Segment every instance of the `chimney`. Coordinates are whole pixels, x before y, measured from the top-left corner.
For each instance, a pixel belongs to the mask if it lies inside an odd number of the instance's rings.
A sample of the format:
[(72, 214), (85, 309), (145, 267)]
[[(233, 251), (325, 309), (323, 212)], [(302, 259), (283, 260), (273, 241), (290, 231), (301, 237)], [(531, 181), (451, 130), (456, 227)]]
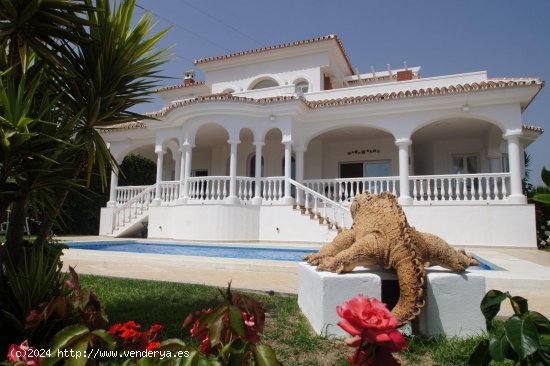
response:
[(187, 70), (189, 71), (185, 71), (184, 84), (184, 86), (188, 86), (193, 84), (195, 83), (194, 79), (195, 75), (195, 72), (191, 70)]
[(404, 70), (402, 71), (398, 71), (397, 74), (397, 81), (403, 81), (412, 80), (413, 78), (413, 74), (412, 70)]

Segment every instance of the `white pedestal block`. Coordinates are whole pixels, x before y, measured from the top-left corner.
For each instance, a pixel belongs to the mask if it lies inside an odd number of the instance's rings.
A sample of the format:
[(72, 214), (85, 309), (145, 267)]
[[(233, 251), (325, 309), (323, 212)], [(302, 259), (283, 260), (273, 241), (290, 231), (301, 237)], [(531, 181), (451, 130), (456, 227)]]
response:
[(350, 335), (336, 324), (342, 319), (336, 314), (336, 306), (340, 305), (359, 294), (366, 296), (381, 299), (381, 278), (377, 273), (339, 274), (328, 272), (317, 272), (314, 267), (302, 262), (299, 265), (299, 279), (298, 302), (301, 309), (308, 319), (316, 333), (326, 335), (343, 337), (347, 337)]
[(467, 337), (480, 334), (486, 330), (486, 324), (485, 319), (480, 309), (480, 303), (485, 294), (485, 279), (482, 275), (470, 272), (458, 274), (444, 270), (428, 269), (428, 279), (426, 301), (426, 305), (422, 310), (418, 323), (418, 330), (421, 335), (430, 336), (440, 334), (451, 336)]
[[(482, 333), (485, 329), (485, 321), (479, 307), (485, 292), (485, 278), (481, 275), (469, 272), (461, 274), (455, 273), (436, 267), (427, 271), (426, 305), (413, 328), (419, 334), (429, 336), (439, 334), (444, 334), (448, 336), (468, 336)], [(372, 298), (376, 298), (382, 301), (382, 280), (397, 281), (394, 273), (383, 269), (359, 270), (346, 274), (338, 274), (327, 272), (316, 272), (315, 267), (304, 263), (299, 263), (299, 281), (298, 302), (301, 309), (317, 333), (329, 336), (348, 337), (349, 335), (336, 324), (342, 319), (336, 314), (336, 306), (340, 305), (359, 294)]]

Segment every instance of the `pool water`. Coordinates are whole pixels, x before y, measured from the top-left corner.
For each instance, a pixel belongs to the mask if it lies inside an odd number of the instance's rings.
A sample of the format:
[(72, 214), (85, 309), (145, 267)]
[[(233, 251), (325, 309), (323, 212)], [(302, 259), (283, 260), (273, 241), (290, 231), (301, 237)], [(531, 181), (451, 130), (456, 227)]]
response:
[[(68, 243), (69, 248), (103, 251), (130, 252), (141, 253), (163, 254), (189, 256), (212, 257), (247, 259), (253, 259), (300, 262), (305, 255), (317, 252), (318, 249), (278, 247), (280, 248), (270, 247), (236, 246), (208, 244), (188, 243), (177, 244), (157, 243), (147, 243), (136, 241), (105, 241), (101, 242), (74, 242)], [(474, 257), (482, 264), (479, 266), (471, 266), (468, 270), (495, 270), (500, 268), (478, 257)]]
[(181, 244), (146, 243), (130, 241), (124, 242), (83, 242), (69, 243), (69, 248), (108, 251), (146, 253), (192, 256), (232, 258), (272, 260), (285, 261), (301, 261), (303, 256), (308, 254), (317, 252), (316, 249), (275, 248), (269, 247), (265, 248), (237, 246), (223, 246), (207, 244), (187, 243)]

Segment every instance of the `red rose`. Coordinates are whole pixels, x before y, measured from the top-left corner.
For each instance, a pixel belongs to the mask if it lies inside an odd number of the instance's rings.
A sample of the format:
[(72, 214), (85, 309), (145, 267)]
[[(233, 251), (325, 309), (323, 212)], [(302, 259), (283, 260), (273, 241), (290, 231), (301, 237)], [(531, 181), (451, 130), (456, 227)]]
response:
[(352, 335), (359, 335), (366, 329), (371, 330), (381, 330), (396, 329), (398, 322), (394, 315), (387, 309), (385, 304), (375, 299), (371, 300), (363, 295), (359, 295), (340, 306), (337, 306), (337, 314), (344, 319), (337, 324)]

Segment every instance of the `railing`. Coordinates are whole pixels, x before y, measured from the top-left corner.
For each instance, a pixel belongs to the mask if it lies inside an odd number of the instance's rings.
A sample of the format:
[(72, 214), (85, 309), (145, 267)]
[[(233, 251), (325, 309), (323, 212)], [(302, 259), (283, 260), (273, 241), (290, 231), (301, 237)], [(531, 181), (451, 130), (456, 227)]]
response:
[(395, 195), (399, 193), (398, 187), (399, 181), (399, 177), (386, 177), (368, 178), (343, 178), (331, 179), (309, 180), (304, 181), (303, 185), (337, 202), (349, 202), (358, 194), (364, 191), (368, 191), (375, 194), (379, 194), (383, 192), (389, 192)]
[(254, 197), (255, 193), (255, 178), (247, 177), (237, 177), (237, 195), (240, 200), (245, 201), (249, 201)]
[(305, 213), (309, 213), (311, 218), (316, 218), (320, 221), (318, 222), (327, 224), (334, 229), (340, 229), (349, 228), (351, 225), (351, 216), (349, 210), (345, 207), (321, 194), (291, 179), (288, 179), (295, 192), (297, 205)]
[(229, 185), (230, 177), (224, 176), (211, 176), (207, 177), (197, 177), (189, 178), (189, 200), (212, 201), (221, 201), (228, 197), (229, 193)]
[(116, 200), (116, 206), (119, 206), (124, 204), (149, 187), (150, 186), (120, 186), (122, 187), (117, 187), (115, 191), (116, 193), (115, 198), (116, 196), (115, 202)]
[(411, 195), (414, 201), (423, 202), (466, 201), (501, 201), (506, 199), (510, 191), (510, 173), (484, 173), (482, 174), (467, 174), (445, 175), (421, 176), (412, 176), (409, 178), (410, 182)]
[(267, 202), (274, 202), (279, 200), (283, 198), (284, 194), (284, 183), (285, 177), (267, 177), (261, 178), (262, 186), (262, 191), (261, 189), (263, 200)]
[(114, 209), (112, 219), (112, 228), (113, 232), (128, 223), (149, 208), (150, 205), (154, 198), (155, 194), (156, 185), (146, 187), (142, 187), (142, 191), (127, 201), (121, 206)]
[(161, 202), (165, 202), (168, 203), (173, 202), (178, 199), (179, 195), (179, 191), (180, 183), (179, 181), (162, 181), (164, 182), (160, 182), (160, 196)]

